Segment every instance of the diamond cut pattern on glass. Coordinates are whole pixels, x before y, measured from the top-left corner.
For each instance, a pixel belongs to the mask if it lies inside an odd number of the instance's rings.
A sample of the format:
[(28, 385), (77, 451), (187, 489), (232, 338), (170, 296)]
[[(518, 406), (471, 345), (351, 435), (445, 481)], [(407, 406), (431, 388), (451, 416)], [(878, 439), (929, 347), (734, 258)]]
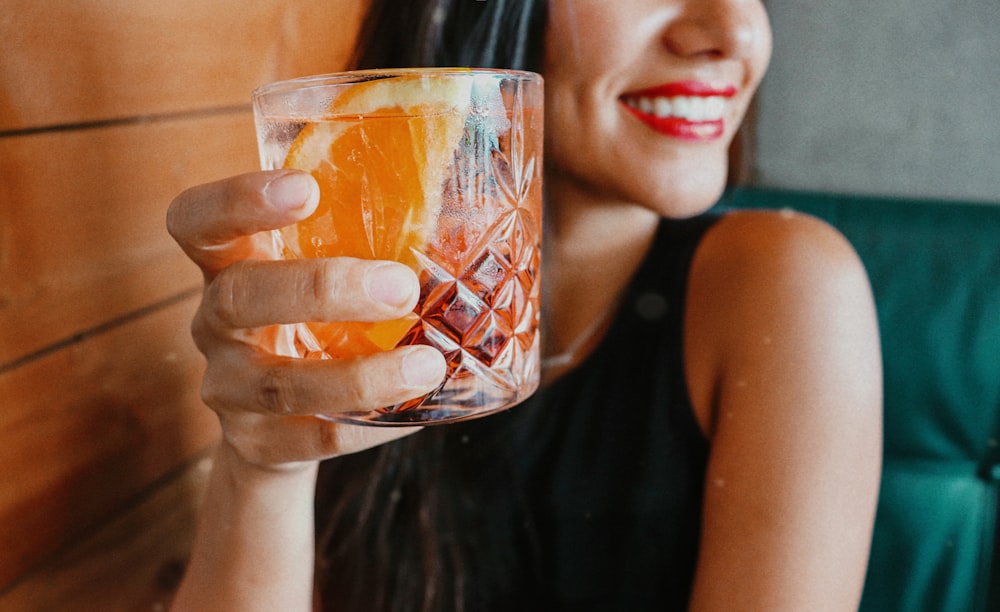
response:
[[(477, 245), (460, 260), (436, 261), (420, 253), (415, 253), (420, 269), (422, 293), (417, 313), (420, 319), (403, 342), (433, 345), (444, 353), (448, 366), (448, 380), (476, 377), (501, 389), (516, 389), (522, 382), (512, 374), (527, 359), (534, 359), (532, 351), (536, 346), (539, 291), (537, 268), (539, 262), (537, 218), (504, 198), (507, 208), (490, 230), (478, 236)], [(395, 409), (405, 409), (418, 404), (409, 402)]]
[[(421, 295), (415, 314), (420, 318), (400, 344), (428, 344), (443, 352), (449, 368), (445, 383), (434, 393), (387, 409), (403, 422), (407, 410), (419, 407), (419, 411), (449, 411), (500, 402), (508, 403), (534, 389), (538, 374), (538, 325), (540, 297), (541, 170), (540, 141), (525, 139), (521, 108), (512, 108), (510, 129), (494, 133), (467, 125), (465, 139), (443, 188), (444, 196), (434, 239), (423, 252), (412, 252), (421, 284)], [(516, 94), (514, 105), (519, 105), (520, 94)]]
[[(535, 341), (538, 295), (537, 274), (526, 267), (538, 264), (536, 243), (511, 239), (514, 234), (525, 235), (523, 211), (511, 210), (482, 242), (482, 249), (471, 253), (458, 269), (449, 270), (424, 255), (416, 254), (421, 270), (422, 300), (417, 312), (420, 320), (408, 339), (436, 346), (448, 356), (451, 376), (459, 376), (465, 371), (487, 369), (514, 359), (514, 349), (519, 354), (529, 350)], [(511, 244), (516, 244), (520, 254), (519, 258), (512, 257)]]

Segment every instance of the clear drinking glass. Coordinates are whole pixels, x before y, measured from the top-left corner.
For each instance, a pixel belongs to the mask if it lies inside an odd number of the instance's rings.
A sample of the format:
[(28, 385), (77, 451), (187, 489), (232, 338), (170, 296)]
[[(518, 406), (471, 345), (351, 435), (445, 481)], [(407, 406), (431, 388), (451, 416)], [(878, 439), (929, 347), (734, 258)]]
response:
[(436, 347), (445, 355), (449, 370), (442, 386), (424, 397), (369, 412), (339, 414), (334, 420), (375, 425), (429, 424), (469, 418), (512, 407), (535, 391), (539, 382), (539, 321), (542, 193), (543, 89), (541, 76), (529, 72), (455, 68), (360, 71), (303, 78), (264, 85), (252, 94), (262, 168), (293, 167), (311, 172), (320, 184), (320, 206), (311, 218), (272, 234), (285, 258), (346, 256), (401, 261), (417, 272), (421, 285), (419, 302), (409, 317), (387, 322), (313, 322), (279, 328), (274, 349), (281, 354), (306, 358), (344, 358), (419, 343)]

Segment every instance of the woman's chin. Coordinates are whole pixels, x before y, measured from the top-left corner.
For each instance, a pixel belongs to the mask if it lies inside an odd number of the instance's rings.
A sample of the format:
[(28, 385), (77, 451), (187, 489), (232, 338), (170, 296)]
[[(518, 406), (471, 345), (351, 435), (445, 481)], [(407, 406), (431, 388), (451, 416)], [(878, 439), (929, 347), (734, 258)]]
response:
[(658, 185), (656, 189), (642, 195), (641, 204), (668, 218), (686, 218), (696, 216), (705, 212), (714, 206), (722, 195), (726, 185), (727, 175), (725, 169), (717, 172), (702, 172), (684, 175), (667, 183)]

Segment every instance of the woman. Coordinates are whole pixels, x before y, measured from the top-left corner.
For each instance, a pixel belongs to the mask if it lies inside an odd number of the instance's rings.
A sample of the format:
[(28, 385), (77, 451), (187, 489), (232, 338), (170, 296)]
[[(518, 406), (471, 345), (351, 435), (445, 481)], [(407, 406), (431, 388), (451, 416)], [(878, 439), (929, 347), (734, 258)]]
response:
[(173, 202), (167, 222), (172, 234), (205, 274), (207, 288), (192, 331), (208, 362), (203, 395), (224, 427), (192, 559), (175, 603), (176, 609), (307, 610), (317, 601), (332, 610), (451, 610), (563, 609), (574, 610), (844, 610), (857, 608), (863, 582), (880, 472), (880, 365), (874, 309), (863, 269), (847, 243), (830, 227), (805, 216), (765, 212), (706, 214), (723, 190), (727, 168), (727, 149), (770, 58), (770, 32), (760, 0), (374, 1), (362, 36), (357, 65), (475, 64), (537, 69), (546, 77), (545, 353), (550, 364), (537, 397), (507, 412), (464, 424), (423, 430), (360, 428), (316, 420), (310, 414), (384, 406), (432, 390), (444, 375), (444, 361), (432, 348), (411, 347), (350, 361), (295, 361), (266, 354), (255, 341), (269, 325), (316, 319), (395, 318), (413, 308), (417, 281), (404, 267), (345, 259), (276, 262), (259, 233), (302, 219), (315, 207), (319, 191), (309, 176), (285, 171), (249, 174), (188, 190)]

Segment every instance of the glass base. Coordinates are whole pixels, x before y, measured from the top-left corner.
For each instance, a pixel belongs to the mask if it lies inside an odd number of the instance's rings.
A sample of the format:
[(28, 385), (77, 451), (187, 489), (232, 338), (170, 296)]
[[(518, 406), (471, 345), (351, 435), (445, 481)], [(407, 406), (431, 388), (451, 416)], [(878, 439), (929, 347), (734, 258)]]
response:
[(321, 417), (339, 423), (373, 426), (404, 426), (445, 424), (482, 417), (509, 409), (521, 403), (535, 392), (539, 385), (539, 377), (533, 374), (516, 389), (482, 389), (482, 378), (469, 377), (464, 380), (450, 380), (439, 389), (423, 397), (396, 406), (364, 412), (344, 412)]

